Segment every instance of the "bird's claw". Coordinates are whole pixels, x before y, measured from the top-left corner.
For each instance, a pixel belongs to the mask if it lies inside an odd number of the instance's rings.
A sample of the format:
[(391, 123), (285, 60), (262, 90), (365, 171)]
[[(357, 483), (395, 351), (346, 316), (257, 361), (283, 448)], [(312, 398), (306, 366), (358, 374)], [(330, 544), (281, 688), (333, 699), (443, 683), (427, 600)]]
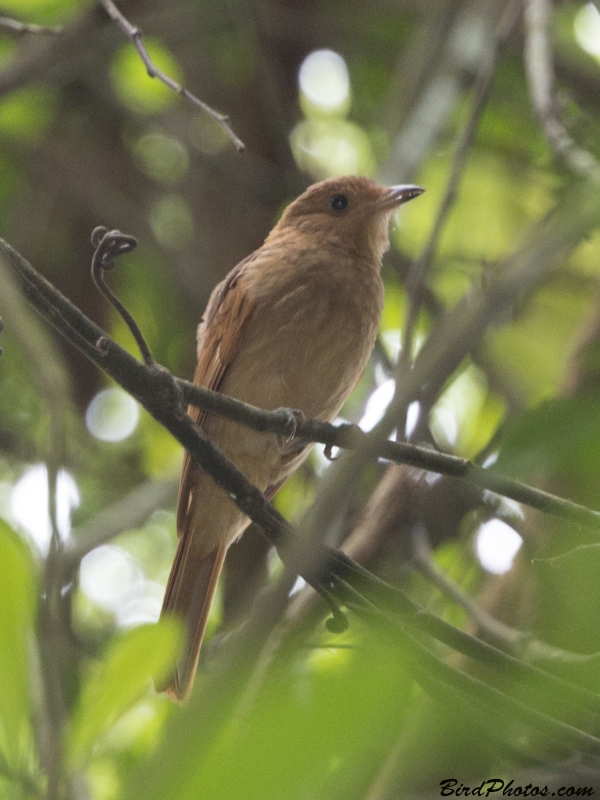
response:
[(339, 458), (339, 454), (334, 456), (332, 451), (333, 447), (334, 446), (330, 444), (326, 444), (324, 450), (324, 455), (328, 460), (332, 462), (337, 460)]
[(276, 440), (278, 452), (282, 455), (287, 455), (297, 447), (298, 443), (293, 441), (296, 437), (298, 427), (303, 425), (306, 421), (306, 417), (303, 411), (298, 409), (279, 409), (280, 412), (286, 416), (284, 428), (284, 433), (276, 435)]
[(306, 416), (302, 410), (298, 409), (280, 409), (286, 415), (285, 432), (282, 436), (287, 436), (286, 442), (289, 442), (296, 437), (297, 428), (306, 423)]

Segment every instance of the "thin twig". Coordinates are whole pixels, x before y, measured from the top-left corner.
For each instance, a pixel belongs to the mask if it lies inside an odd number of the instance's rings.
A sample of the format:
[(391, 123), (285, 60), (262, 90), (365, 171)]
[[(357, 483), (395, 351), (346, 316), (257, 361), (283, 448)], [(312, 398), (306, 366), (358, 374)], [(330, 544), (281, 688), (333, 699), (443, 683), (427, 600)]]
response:
[(472, 105), (466, 124), (460, 134), (445, 193), (441, 203), (429, 238), (422, 254), (411, 266), (407, 276), (406, 285), (410, 301), (401, 354), (396, 374), (403, 375), (411, 361), (414, 329), (422, 302), (426, 277), (438, 246), (439, 240), (448, 216), (456, 198), (459, 184), (466, 165), (482, 114), (487, 103), (501, 50), (507, 43), (520, 17), (521, 0), (513, 0), (506, 10), (499, 24), (490, 48), (483, 51), (482, 60), (475, 81)]
[(567, 130), (559, 114), (554, 95), (554, 74), (552, 52), (550, 40), (551, 8), (548, 0), (527, 0), (525, 11), (525, 67), (532, 103), (540, 121), (545, 135), (555, 153), (560, 156), (571, 170), (581, 176), (595, 176), (595, 180), (600, 180), (600, 165), (595, 157), (588, 151), (577, 145)]
[[(471, 82), (483, 53), (490, 47), (490, 11), (496, 4), (494, 0), (475, 3), (464, 3), (454, 1), (427, 5), (436, 6), (438, 19), (427, 33), (428, 41), (405, 53), (411, 64), (402, 64), (402, 84), (408, 76), (408, 91), (403, 102), (398, 103), (397, 92), (393, 94), (393, 102), (397, 107), (394, 116), (403, 122), (400, 131), (395, 135), (388, 158), (379, 170), (379, 176), (383, 183), (400, 183), (411, 182), (415, 172), (432, 150), (434, 144), (446, 127), (465, 85)], [(469, 47), (464, 46), (464, 41), (469, 41)]]
[(30, 23), (24, 23), (4, 16), (0, 16), (0, 29), (4, 30), (17, 35), (32, 34), (49, 34), (56, 35), (63, 32), (62, 26), (46, 26)]
[(100, 0), (101, 5), (109, 16), (121, 29), (131, 41), (143, 62), (150, 77), (157, 79), (200, 109), (218, 124), (240, 153), (245, 150), (245, 145), (234, 132), (230, 126), (228, 117), (218, 112), (194, 95), (156, 67), (149, 55), (143, 43), (141, 30), (136, 26), (132, 25), (122, 14), (112, 0)]
[(418, 526), (413, 532), (413, 540), (412, 561), (420, 572), (453, 600), (464, 608), (481, 629), (499, 645), (509, 648), (510, 652), (521, 654), (525, 643), (529, 640), (530, 635), (512, 628), (498, 621), (485, 612), (460, 586), (450, 579), (442, 569), (436, 564), (431, 547), (427, 539), (426, 531)]
[(503, 648), (527, 661), (545, 661), (571, 665), (576, 664), (587, 664), (600, 661), (600, 654), (580, 654), (554, 647), (534, 638), (530, 634), (504, 624), (490, 615), (437, 565), (425, 531), (417, 529), (413, 541), (413, 562), (423, 575), (442, 590), (453, 600), (464, 608), (480, 629), (493, 641)]

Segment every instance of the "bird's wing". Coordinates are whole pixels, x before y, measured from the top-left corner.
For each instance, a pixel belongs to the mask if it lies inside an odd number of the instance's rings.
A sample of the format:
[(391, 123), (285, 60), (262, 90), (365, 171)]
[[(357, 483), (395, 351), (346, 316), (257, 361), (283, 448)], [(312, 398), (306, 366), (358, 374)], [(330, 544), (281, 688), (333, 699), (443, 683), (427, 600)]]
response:
[[(193, 381), (198, 385), (212, 390), (218, 391), (240, 347), (243, 329), (251, 314), (253, 306), (240, 286), (240, 279), (248, 265), (256, 259), (258, 253), (254, 253), (237, 265), (213, 291), (198, 329), (197, 337), (198, 345), (198, 362)], [(184, 459), (180, 482), (177, 515), (177, 529), (180, 536), (185, 528), (185, 521), (189, 508), (195, 464), (186, 451)], [(188, 411), (192, 420), (202, 428), (205, 423), (207, 412), (191, 406)]]

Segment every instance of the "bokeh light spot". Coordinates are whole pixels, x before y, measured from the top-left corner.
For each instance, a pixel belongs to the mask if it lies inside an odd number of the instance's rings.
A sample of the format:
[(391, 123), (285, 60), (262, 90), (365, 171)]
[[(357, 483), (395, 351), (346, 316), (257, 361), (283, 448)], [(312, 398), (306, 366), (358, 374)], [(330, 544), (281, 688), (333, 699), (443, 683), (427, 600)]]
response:
[(150, 224), (154, 234), (159, 242), (166, 247), (179, 249), (189, 242), (193, 235), (194, 226), (192, 213), (186, 200), (179, 195), (174, 194), (161, 197), (154, 204), (150, 212)]
[[(13, 488), (11, 494), (10, 510), (13, 517), (30, 535), (42, 554), (47, 555), (52, 531), (48, 507), (48, 472), (45, 464), (37, 464), (26, 471)], [(80, 495), (76, 482), (70, 474), (64, 470), (60, 470), (57, 477), (56, 494), (56, 504), (57, 526), (61, 539), (67, 540), (71, 529), (71, 510), (80, 504)]]
[(104, 545), (95, 549), (85, 556), (81, 563), (80, 572), (80, 588), (89, 599), (104, 610), (116, 613), (128, 597), (131, 587), (143, 580), (143, 574), (140, 567), (132, 556), (120, 547), (113, 545)]
[(300, 168), (310, 172), (316, 179), (352, 174), (368, 176), (374, 172), (375, 161), (370, 140), (365, 131), (355, 124), (344, 120), (320, 121), (306, 120), (295, 127), (291, 135), (291, 145), (294, 156)]
[(143, 135), (136, 143), (134, 149), (138, 163), (143, 171), (150, 177), (159, 182), (169, 184), (179, 181), (187, 172), (189, 160), (187, 148), (179, 139), (156, 132)]
[(109, 388), (98, 393), (90, 403), (86, 412), (86, 425), (91, 434), (98, 439), (109, 442), (116, 442), (121, 441), (130, 436), (136, 428), (139, 420), (139, 407), (136, 401), (129, 395), (120, 389), (116, 388)]
[(406, 419), (405, 434), (407, 438), (410, 438), (414, 432), (418, 424), (421, 412), (421, 406), (418, 401), (414, 401), (408, 405)]
[(350, 90), (350, 81), (347, 67), (345, 61), (340, 55), (329, 49), (316, 50), (306, 57), (300, 68), (299, 75), (299, 83), (300, 89), (305, 98), (312, 104), (323, 111), (330, 113), (340, 112), (349, 102)]
[(511, 569), (513, 561), (523, 542), (521, 536), (509, 525), (500, 519), (494, 518), (482, 524), (476, 533), (475, 546), (477, 556), (481, 564), (488, 572), (499, 575), (504, 573)]
[(365, 412), (358, 425), (366, 432), (371, 431), (382, 418), (386, 410), (394, 395), (395, 389), (395, 380), (389, 379), (372, 393), (368, 400), (365, 408)]
[(116, 611), (117, 625), (123, 628), (130, 628), (138, 625), (157, 622), (159, 619), (162, 606), (164, 591), (164, 586), (156, 582), (147, 580), (142, 580), (131, 585), (128, 591)]
[(581, 8), (574, 18), (574, 33), (576, 41), (583, 50), (593, 56), (600, 57), (600, 13), (594, 4), (590, 2)]

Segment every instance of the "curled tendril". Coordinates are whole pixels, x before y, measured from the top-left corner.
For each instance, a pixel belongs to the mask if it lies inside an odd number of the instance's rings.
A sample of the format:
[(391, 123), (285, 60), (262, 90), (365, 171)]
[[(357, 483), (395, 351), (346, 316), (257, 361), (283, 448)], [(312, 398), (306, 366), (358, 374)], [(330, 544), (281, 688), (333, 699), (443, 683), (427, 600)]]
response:
[(348, 620), (332, 593), (321, 583), (313, 586), (328, 606), (331, 612), (331, 616), (325, 622), (326, 627), (329, 632), (337, 634), (343, 633), (349, 626)]
[(92, 245), (95, 247), (94, 261), (97, 261), (96, 269), (101, 268), (106, 271), (113, 269), (116, 265), (116, 258), (131, 251), (137, 247), (137, 241), (134, 237), (124, 234), (117, 230), (110, 231), (104, 226), (98, 226), (92, 231), (91, 238)]
[[(124, 320), (136, 341), (145, 364), (149, 366), (154, 366), (154, 359), (146, 342), (137, 324), (131, 315), (106, 284), (103, 272), (115, 269), (117, 257), (132, 251), (137, 245), (136, 239), (117, 230), (110, 230), (104, 226), (98, 226), (92, 231), (91, 242), (95, 249), (91, 268), (93, 280), (99, 290), (113, 306)], [(100, 337), (96, 344), (97, 349), (104, 353), (108, 343), (104, 341), (106, 337)]]

